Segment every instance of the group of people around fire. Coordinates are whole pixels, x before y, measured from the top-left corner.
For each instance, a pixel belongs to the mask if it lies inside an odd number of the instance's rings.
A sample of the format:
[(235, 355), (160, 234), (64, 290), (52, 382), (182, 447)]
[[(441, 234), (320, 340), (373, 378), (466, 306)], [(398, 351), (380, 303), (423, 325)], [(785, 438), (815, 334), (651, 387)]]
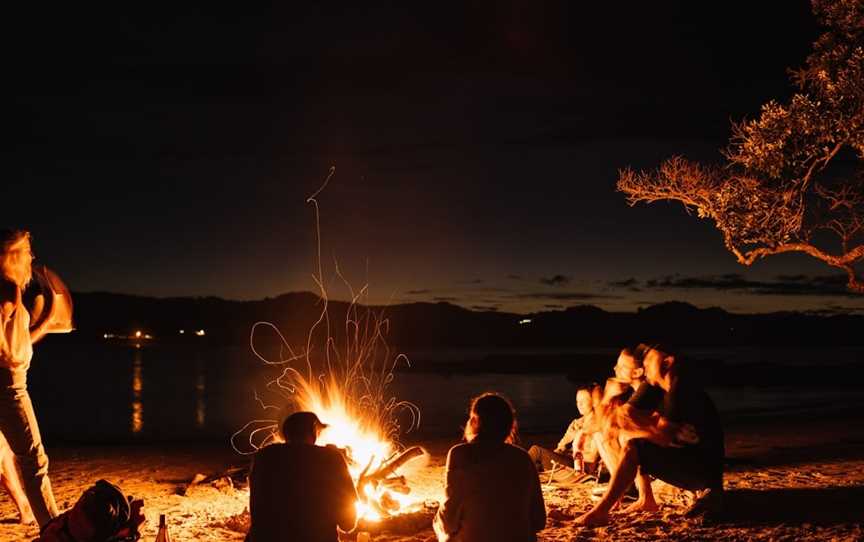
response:
[[(445, 479), (445, 496), (432, 523), (439, 542), (532, 541), (545, 526), (547, 516), (538, 471), (560, 468), (575, 475), (575, 480), (597, 479), (602, 464), (610, 475), (600, 501), (574, 521), (577, 525), (598, 526), (607, 523), (611, 512), (634, 486), (637, 497), (624, 512), (652, 512), (659, 508), (651, 486), (653, 478), (692, 492), (696, 497), (687, 514), (715, 517), (722, 507), (724, 443), (722, 428), (713, 402), (679, 356), (666, 346), (641, 344), (633, 349), (623, 348), (605, 385), (579, 389), (576, 396), (580, 417), (572, 422), (554, 451), (535, 446), (526, 451), (517, 445), (517, 416), (509, 399), (497, 393), (485, 393), (472, 400), (462, 442), (448, 452)], [(336, 541), (337, 528), (350, 531), (356, 524), (355, 504), (357, 497), (344, 460), (336, 451), (314, 445), (320, 431), (326, 427), (313, 413), (299, 412), (288, 417), (282, 430), (287, 442), (263, 448), (254, 460), (250, 482), (251, 528), (247, 542), (264, 542), (291, 539)]]
[[(621, 350), (607, 383), (577, 390), (576, 401), (581, 417), (573, 421), (554, 451), (535, 446), (526, 451), (517, 445), (517, 414), (507, 397), (486, 392), (471, 401), (463, 442), (450, 449), (447, 458), (444, 498), (432, 523), (439, 541), (531, 541), (546, 524), (546, 512), (538, 471), (563, 469), (577, 481), (598, 480), (602, 467), (610, 477), (600, 500), (574, 522), (588, 527), (605, 524), (624, 496), (635, 487), (636, 499), (626, 510), (651, 512), (659, 508), (650, 484), (655, 478), (698, 494), (690, 514), (716, 514), (722, 505), (724, 438), (716, 408), (679, 354), (664, 345), (641, 345)], [(45, 542), (107, 540), (96, 536), (97, 527), (88, 523), (86, 509), (116, 499), (114, 510), (124, 509), (111, 531), (114, 540), (133, 540), (142, 519), (140, 500), (129, 503), (115, 487), (102, 480), (87, 491), (70, 511), (60, 516), (48, 476), (48, 462), (27, 388), (27, 372), (33, 353), (32, 345), (44, 335), (53, 315), (40, 300), (32, 312), (24, 305), (23, 294), (31, 280), (33, 255), (27, 231), (0, 229), (0, 479), (18, 507), (21, 521), (39, 523)], [(315, 445), (325, 426), (313, 412), (295, 412), (284, 421), (281, 432), (286, 442), (267, 446), (256, 453), (250, 475), (250, 542), (286, 540), (337, 541), (337, 527), (348, 532), (355, 527), (357, 493), (343, 456), (334, 449)]]

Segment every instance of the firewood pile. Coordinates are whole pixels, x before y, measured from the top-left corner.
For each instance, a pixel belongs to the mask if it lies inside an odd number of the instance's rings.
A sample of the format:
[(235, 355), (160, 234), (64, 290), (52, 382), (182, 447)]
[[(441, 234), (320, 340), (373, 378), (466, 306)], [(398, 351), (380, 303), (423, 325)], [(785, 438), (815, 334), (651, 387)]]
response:
[(433, 520), (438, 508), (438, 503), (434, 501), (427, 501), (422, 504), (421, 509), (387, 517), (377, 521), (372, 521), (364, 519), (360, 520), (355, 532), (368, 532), (373, 535), (386, 534), (403, 535), (414, 534), (424, 530), (431, 529)]
[[(368, 473), (371, 464), (367, 465), (358, 478), (356, 485), (359, 499), (371, 507), (383, 519), (400, 512), (401, 505), (397, 499), (393, 497), (392, 493), (406, 495), (412, 492), (405, 477), (396, 474), (397, 470), (413, 459), (420, 457), (424, 454), (422, 448), (415, 446), (407, 449), (381, 464), (374, 472)], [(370, 487), (375, 497), (370, 497), (366, 489)]]

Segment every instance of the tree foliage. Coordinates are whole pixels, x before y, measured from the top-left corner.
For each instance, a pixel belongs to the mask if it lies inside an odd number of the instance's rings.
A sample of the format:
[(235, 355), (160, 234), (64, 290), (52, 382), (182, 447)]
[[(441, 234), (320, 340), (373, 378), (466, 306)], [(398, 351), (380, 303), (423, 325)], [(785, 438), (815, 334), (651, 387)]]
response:
[[(629, 204), (667, 200), (682, 202), (687, 210), (713, 221), (722, 234), (726, 246), (742, 264), (748, 265), (765, 256), (788, 252), (803, 252), (847, 273), (849, 289), (864, 294), (864, 281), (856, 270), (864, 260), (864, 88), (864, 0), (812, 0), (814, 14), (825, 28), (802, 68), (789, 71), (797, 90), (786, 104), (773, 100), (763, 105), (759, 118), (732, 124), (732, 135), (721, 165), (703, 165), (676, 156), (667, 160), (655, 171), (637, 172), (628, 168), (619, 172), (618, 190), (626, 194)], [(843, 158), (844, 164), (836, 164), (838, 155)]]

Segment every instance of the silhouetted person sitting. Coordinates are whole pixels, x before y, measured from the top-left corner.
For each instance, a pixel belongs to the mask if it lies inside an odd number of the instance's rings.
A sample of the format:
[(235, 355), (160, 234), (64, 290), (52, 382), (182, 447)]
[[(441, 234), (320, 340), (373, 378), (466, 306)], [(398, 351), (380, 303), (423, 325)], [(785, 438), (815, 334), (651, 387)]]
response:
[(607, 522), (610, 510), (619, 501), (635, 478), (640, 498), (627, 511), (652, 511), (658, 509), (650, 484), (650, 477), (654, 477), (680, 488), (701, 492), (700, 498), (690, 512), (718, 513), (722, 504), (724, 437), (718, 414), (712, 401), (699, 384), (687, 376), (676, 357), (658, 347), (648, 349), (644, 357), (645, 381), (627, 403), (614, 411), (615, 423), (619, 432), (627, 441), (617, 469), (611, 480), (606, 493), (593, 509), (576, 519), (577, 524), (600, 525)]
[(467, 443), (454, 446), (448, 453), (446, 472), (445, 500), (440, 506), (433, 525), (439, 541), (486, 542), (532, 542), (536, 540), (536, 533), (545, 527), (546, 513), (537, 470), (526, 452), (513, 444), (517, 428), (514, 409), (508, 400), (497, 394), (487, 393), (474, 399), (471, 404), (470, 415), (464, 434)]
[(307, 542), (337, 542), (337, 525), (344, 530), (352, 530), (356, 521), (355, 503), (357, 495), (344, 458), (336, 448), (315, 445), (321, 430), (326, 427), (313, 412), (295, 412), (283, 422), (282, 433), (287, 442), (269, 445), (256, 452), (250, 475), (250, 508), (251, 524), (247, 542), (280, 542), (288, 540)]

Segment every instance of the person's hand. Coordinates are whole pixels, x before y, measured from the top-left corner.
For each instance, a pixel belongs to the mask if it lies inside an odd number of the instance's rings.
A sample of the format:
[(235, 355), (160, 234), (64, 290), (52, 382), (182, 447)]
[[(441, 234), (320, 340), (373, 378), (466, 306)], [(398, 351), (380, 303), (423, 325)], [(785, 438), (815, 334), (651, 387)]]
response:
[(675, 433), (675, 441), (682, 444), (694, 445), (698, 443), (700, 439), (693, 425), (684, 423), (677, 426)]
[(137, 540), (140, 526), (145, 520), (142, 510), (144, 503), (143, 499), (134, 499), (129, 496), (130, 512), (130, 517), (128, 523), (113, 536), (121, 540)]
[(130, 501), (130, 524), (134, 527), (135, 531), (145, 520), (145, 517), (142, 511), (144, 503), (144, 499), (134, 499)]
[[(57, 299), (57, 295), (53, 291), (49, 289), (46, 293), (46, 302), (48, 303), (49, 307), (47, 314), (45, 316), (45, 321), (49, 323), (53, 322), (56, 320), (59, 310)], [(50, 302), (48, 301), (50, 298)]]

